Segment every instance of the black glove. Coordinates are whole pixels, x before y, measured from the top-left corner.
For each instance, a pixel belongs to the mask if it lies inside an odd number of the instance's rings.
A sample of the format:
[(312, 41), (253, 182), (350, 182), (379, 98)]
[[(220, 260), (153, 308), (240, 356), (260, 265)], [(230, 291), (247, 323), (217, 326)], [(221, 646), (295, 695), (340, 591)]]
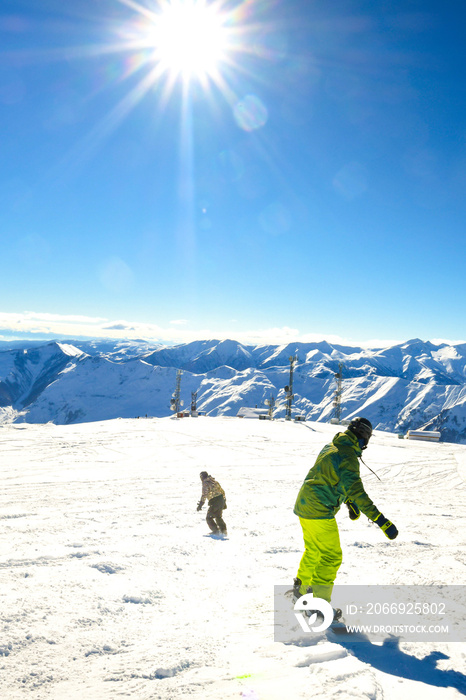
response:
[(393, 540), (398, 536), (398, 531), (394, 524), (383, 516), (384, 515), (380, 514), (379, 515), (374, 522), (380, 527), (388, 539)]
[(360, 516), (360, 512), (359, 508), (354, 502), (350, 501), (346, 501), (347, 509), (348, 507), (349, 516), (351, 520), (357, 520)]
[(199, 502), (197, 505), (197, 511), (200, 511), (202, 509), (203, 505), (203, 503)]

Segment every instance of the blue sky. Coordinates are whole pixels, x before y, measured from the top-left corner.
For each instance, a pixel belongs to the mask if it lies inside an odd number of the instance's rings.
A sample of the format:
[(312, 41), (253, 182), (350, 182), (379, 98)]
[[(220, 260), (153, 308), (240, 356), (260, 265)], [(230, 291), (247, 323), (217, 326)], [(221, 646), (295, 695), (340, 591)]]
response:
[(173, 66), (159, 72), (149, 30), (168, 4), (151, 0), (76, 0), (3, 0), (0, 12), (0, 74), (1, 144), (0, 230), (2, 253), (0, 336), (41, 334), (142, 336), (183, 341), (199, 337), (231, 337), (242, 340), (342, 339), (352, 343), (413, 338), (466, 340), (465, 314), (466, 128), (464, 13), (456, 4), (424, 1), (262, 0), (216, 4), (231, 42), (213, 77), (176, 76)]

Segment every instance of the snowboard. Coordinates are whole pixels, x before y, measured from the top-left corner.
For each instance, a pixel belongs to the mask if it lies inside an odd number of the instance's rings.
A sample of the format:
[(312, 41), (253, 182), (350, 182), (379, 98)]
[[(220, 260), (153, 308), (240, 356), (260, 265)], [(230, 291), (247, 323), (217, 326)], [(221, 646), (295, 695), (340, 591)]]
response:
[(227, 534), (219, 533), (208, 533), (203, 536), (211, 539), (220, 540), (228, 540), (228, 536)]

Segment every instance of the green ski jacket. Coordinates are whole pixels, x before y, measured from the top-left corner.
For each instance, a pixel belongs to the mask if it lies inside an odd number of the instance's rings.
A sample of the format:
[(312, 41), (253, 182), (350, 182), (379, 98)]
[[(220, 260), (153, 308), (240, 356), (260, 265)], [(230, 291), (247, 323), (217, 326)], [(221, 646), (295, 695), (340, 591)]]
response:
[(343, 502), (347, 500), (354, 502), (367, 517), (373, 521), (381, 514), (365, 491), (360, 477), (358, 457), (362, 454), (357, 438), (349, 431), (336, 434), (331, 443), (325, 446), (318, 456), (314, 465), (309, 471), (299, 492), (294, 509), (294, 513), (303, 519), (330, 519), (334, 517)]

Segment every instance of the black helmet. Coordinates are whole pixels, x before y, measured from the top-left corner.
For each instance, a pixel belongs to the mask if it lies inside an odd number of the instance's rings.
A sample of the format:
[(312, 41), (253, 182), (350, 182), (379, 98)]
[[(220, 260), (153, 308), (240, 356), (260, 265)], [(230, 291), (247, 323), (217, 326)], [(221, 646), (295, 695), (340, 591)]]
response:
[(356, 417), (349, 423), (348, 429), (358, 438), (364, 440), (366, 446), (372, 434), (372, 425), (368, 419), (361, 417)]
[(206, 479), (209, 476), (208, 473), (209, 472), (203, 471), (200, 474), (201, 481), (202, 480)]

